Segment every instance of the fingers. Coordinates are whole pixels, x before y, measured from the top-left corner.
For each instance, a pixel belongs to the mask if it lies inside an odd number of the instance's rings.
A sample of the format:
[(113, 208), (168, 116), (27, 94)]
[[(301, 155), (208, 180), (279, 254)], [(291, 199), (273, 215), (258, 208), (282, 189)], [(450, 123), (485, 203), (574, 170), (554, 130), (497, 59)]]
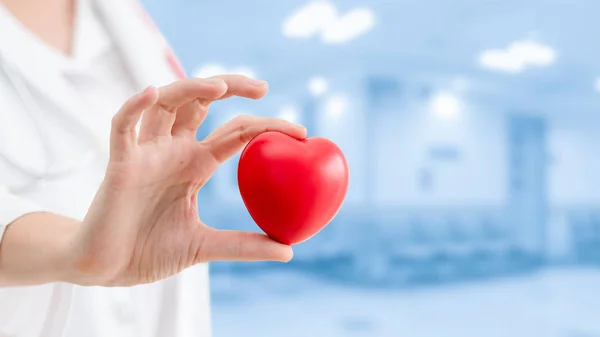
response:
[(195, 137), (196, 131), (204, 121), (206, 117), (210, 103), (215, 100), (225, 99), (232, 96), (236, 96), (254, 99), (259, 99), (266, 95), (268, 88), (267, 82), (255, 80), (241, 75), (219, 75), (204, 80), (200, 79), (196, 79), (196, 81), (220, 81), (225, 83), (226, 89), (219, 97), (207, 98), (195, 100), (182, 106), (177, 112), (177, 116), (173, 126), (172, 135), (181, 134), (186, 134)]
[(127, 101), (115, 115), (112, 120), (110, 143), (110, 147), (111, 157), (122, 156), (126, 150), (137, 143), (136, 131), (135, 128), (144, 110), (149, 108), (157, 102), (158, 98), (158, 92), (156, 88), (150, 87), (142, 92), (134, 96)]
[(282, 119), (250, 116), (241, 115), (224, 124), (218, 128), (203, 141), (216, 160), (220, 163), (225, 161), (243, 149), (244, 146), (252, 139), (263, 132), (270, 131), (276, 131), (284, 133), (298, 139), (304, 139), (307, 134), (306, 128), (300, 125), (292, 123)]
[[(114, 118), (113, 123), (117, 135), (127, 134), (128, 142), (133, 142), (135, 138), (135, 128), (143, 112), (143, 116), (139, 137), (140, 142), (182, 133), (195, 137), (196, 130), (204, 120), (211, 102), (233, 96), (237, 96), (257, 99), (262, 97), (268, 92), (268, 85), (263, 81), (257, 81), (241, 75), (222, 75), (206, 79), (186, 79), (172, 83), (159, 89), (150, 88), (129, 100)], [(123, 137), (116, 137), (115, 146), (124, 146)]]
[(159, 104), (169, 110), (173, 110), (195, 100), (206, 101), (210, 101), (218, 99), (224, 95), (228, 91), (228, 86), (226, 82), (218, 78), (198, 79), (200, 78), (192, 78), (178, 81), (163, 87), (160, 90)]
[(272, 240), (266, 235), (257, 233), (214, 229), (209, 227), (205, 227), (206, 233), (203, 233), (205, 240), (200, 249), (203, 250), (198, 254), (204, 262), (215, 261), (232, 261), (247, 262), (270, 261), (289, 262), (293, 256), (293, 251), (290, 246), (279, 243)]
[(259, 99), (265, 96), (268, 91), (268, 86), (267, 82), (250, 78), (242, 75), (220, 75), (212, 77), (214, 79), (221, 79), (227, 83), (228, 89), (226, 93), (218, 99), (225, 99), (234, 96), (236, 96), (254, 99)]
[(171, 136), (173, 126), (175, 122), (178, 111), (181, 107), (194, 103), (198, 100), (214, 100), (223, 96), (227, 90), (227, 86), (224, 81), (217, 79), (187, 79), (172, 83), (159, 89), (159, 93), (158, 104), (145, 112), (141, 127), (139, 140), (142, 142), (162, 137)]

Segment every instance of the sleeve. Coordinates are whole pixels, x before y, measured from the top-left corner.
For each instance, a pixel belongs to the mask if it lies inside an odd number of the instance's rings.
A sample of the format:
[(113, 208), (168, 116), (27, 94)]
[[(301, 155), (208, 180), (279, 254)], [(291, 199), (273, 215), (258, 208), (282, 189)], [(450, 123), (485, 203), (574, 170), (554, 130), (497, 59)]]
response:
[(41, 211), (42, 207), (31, 201), (12, 193), (9, 186), (21, 185), (22, 183), (27, 182), (29, 178), (13, 168), (11, 164), (13, 160), (8, 158), (37, 157), (37, 152), (30, 152), (31, 135), (37, 135), (36, 129), (32, 127), (28, 127), (29, 119), (22, 117), (27, 115), (16, 98), (12, 94), (11, 87), (3, 76), (0, 76), (0, 243), (1, 243), (7, 226), (18, 218), (26, 214), (34, 212)]
[(43, 207), (31, 201), (11, 193), (9, 189), (4, 185), (0, 185), (0, 243), (1, 243), (7, 226), (20, 217), (27, 214), (35, 212), (46, 211)]
[[(50, 306), (55, 290), (60, 285), (54, 285), (50, 284), (33, 287), (5, 288), (0, 288), (0, 336), (39, 336), (43, 333), (42, 330), (48, 312), (52, 312)], [(13, 194), (6, 186), (0, 184), (0, 243), (1, 245), (4, 233), (8, 225), (20, 217), (26, 214), (45, 210), (43, 207), (31, 201)]]
[(158, 325), (158, 330), (156, 336), (206, 337), (213, 336), (211, 321), (212, 322), (210, 303), (210, 292), (208, 264), (203, 263), (186, 269), (177, 275), (159, 282), (162, 288), (162, 302), (160, 303), (161, 313)]

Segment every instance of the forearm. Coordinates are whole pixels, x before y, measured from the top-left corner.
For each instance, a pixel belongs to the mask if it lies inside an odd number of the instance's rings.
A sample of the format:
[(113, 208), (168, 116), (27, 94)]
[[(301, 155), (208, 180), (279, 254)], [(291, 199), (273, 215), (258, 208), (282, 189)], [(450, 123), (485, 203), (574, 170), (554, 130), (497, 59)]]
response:
[(55, 214), (41, 212), (24, 215), (10, 224), (7, 228), (0, 246), (0, 287), (37, 285), (55, 282), (65, 282), (76, 283), (75, 277), (73, 255), (73, 247), (74, 239), (80, 228), (81, 222)]

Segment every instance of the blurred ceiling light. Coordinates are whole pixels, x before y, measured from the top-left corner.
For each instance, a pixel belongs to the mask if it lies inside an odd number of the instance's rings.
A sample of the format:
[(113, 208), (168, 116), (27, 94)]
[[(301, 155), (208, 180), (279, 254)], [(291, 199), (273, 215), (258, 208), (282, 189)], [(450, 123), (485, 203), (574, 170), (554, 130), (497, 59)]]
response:
[(337, 12), (335, 6), (329, 1), (313, 1), (294, 12), (290, 17), (285, 20), (282, 28), (282, 32), (285, 37), (292, 38), (309, 38), (314, 36), (336, 21), (337, 19)]
[(309, 80), (308, 84), (308, 88), (311, 94), (315, 96), (321, 96), (327, 91), (329, 87), (328, 83), (326, 79), (322, 77), (314, 77)]
[(455, 95), (445, 92), (442, 92), (435, 94), (430, 103), (430, 107), (436, 117), (447, 120), (453, 119), (457, 118), (460, 114), (463, 107), (462, 101)]
[(241, 67), (227, 68), (221, 65), (214, 63), (210, 63), (212, 64), (207, 64), (199, 68), (193, 72), (193, 77), (200, 78), (205, 78), (217, 75), (226, 74), (236, 74), (243, 75), (248, 77), (255, 78), (256, 74), (251, 68), (247, 67)]
[(232, 69), (227, 73), (232, 74), (236, 74), (246, 76), (250, 78), (256, 78), (256, 74), (255, 73), (251, 68), (247, 67), (238, 67)]
[(552, 65), (556, 59), (556, 54), (554, 50), (549, 47), (534, 41), (525, 40), (511, 43), (506, 49), (492, 49), (483, 51), (479, 58), (479, 62), (482, 67), (497, 71), (501, 71), (514, 74), (522, 72), (528, 67), (544, 67)]
[(287, 106), (282, 107), (278, 114), (278, 117), (293, 123), (299, 123), (300, 115), (297, 109), (291, 105), (287, 105)]
[(520, 58), (526, 64), (533, 66), (548, 66), (554, 63), (556, 56), (555, 51), (551, 48), (542, 44), (538, 43), (534, 41), (517, 41), (509, 46), (509, 53), (513, 54)]
[(226, 71), (224, 67), (218, 64), (210, 63), (212, 64), (207, 64), (197, 69), (193, 72), (193, 77), (200, 78), (205, 78), (217, 75), (226, 73)]
[(599, 94), (600, 92), (600, 76), (595, 82), (595, 86), (594, 84), (595, 89)]
[(326, 116), (329, 118), (336, 120), (343, 116), (348, 108), (348, 100), (346, 96), (341, 94), (337, 94), (328, 99), (325, 104), (325, 108)]
[(367, 8), (358, 8), (349, 12), (345, 15), (341, 17), (333, 24), (327, 27), (323, 32), (321, 39), (324, 43), (334, 44), (347, 42), (360, 36), (371, 30), (374, 25), (375, 20), (373, 12)]

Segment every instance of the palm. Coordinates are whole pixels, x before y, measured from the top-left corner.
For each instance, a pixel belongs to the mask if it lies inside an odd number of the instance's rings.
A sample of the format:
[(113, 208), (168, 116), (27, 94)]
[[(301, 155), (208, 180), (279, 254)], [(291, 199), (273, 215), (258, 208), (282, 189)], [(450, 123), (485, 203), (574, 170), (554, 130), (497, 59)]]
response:
[[(235, 90), (245, 78), (230, 75), (211, 87), (201, 80), (188, 80), (175, 83), (156, 92), (149, 91), (131, 100), (115, 117), (111, 142), (111, 157), (105, 179), (84, 222), (80, 268), (90, 274), (102, 274), (110, 284), (123, 285), (153, 282), (173, 275), (197, 263), (215, 260), (288, 260), (291, 256), (290, 248), (274, 242), (260, 234), (215, 230), (200, 222), (197, 207), (197, 193), (222, 162), (237, 152), (255, 135), (265, 130), (278, 130), (302, 138), (305, 131), (298, 127), (280, 120), (261, 118), (239, 118), (223, 125), (202, 142), (195, 141), (195, 130), (204, 119), (211, 101), (240, 93)], [(142, 109), (144, 114), (139, 137), (131, 131)], [(247, 95), (257, 98), (265, 94), (260, 92)], [(185, 86), (195, 86), (197, 93)], [(189, 90), (184, 96), (181, 91)]]
[(154, 196), (154, 200), (144, 202), (143, 216), (138, 223), (139, 228), (135, 241), (132, 257), (126, 271), (126, 279), (134, 281), (150, 282), (170, 276), (200, 261), (203, 257), (196, 254), (201, 243), (201, 238), (198, 234), (200, 225), (197, 208), (196, 193), (198, 189), (210, 176), (215, 168), (214, 161), (197, 143), (184, 138), (177, 138), (162, 144), (149, 144), (140, 148), (139, 160), (131, 164), (137, 166), (132, 172), (143, 172), (143, 174), (132, 178), (132, 189), (140, 192), (138, 199), (146, 200), (145, 196)]

